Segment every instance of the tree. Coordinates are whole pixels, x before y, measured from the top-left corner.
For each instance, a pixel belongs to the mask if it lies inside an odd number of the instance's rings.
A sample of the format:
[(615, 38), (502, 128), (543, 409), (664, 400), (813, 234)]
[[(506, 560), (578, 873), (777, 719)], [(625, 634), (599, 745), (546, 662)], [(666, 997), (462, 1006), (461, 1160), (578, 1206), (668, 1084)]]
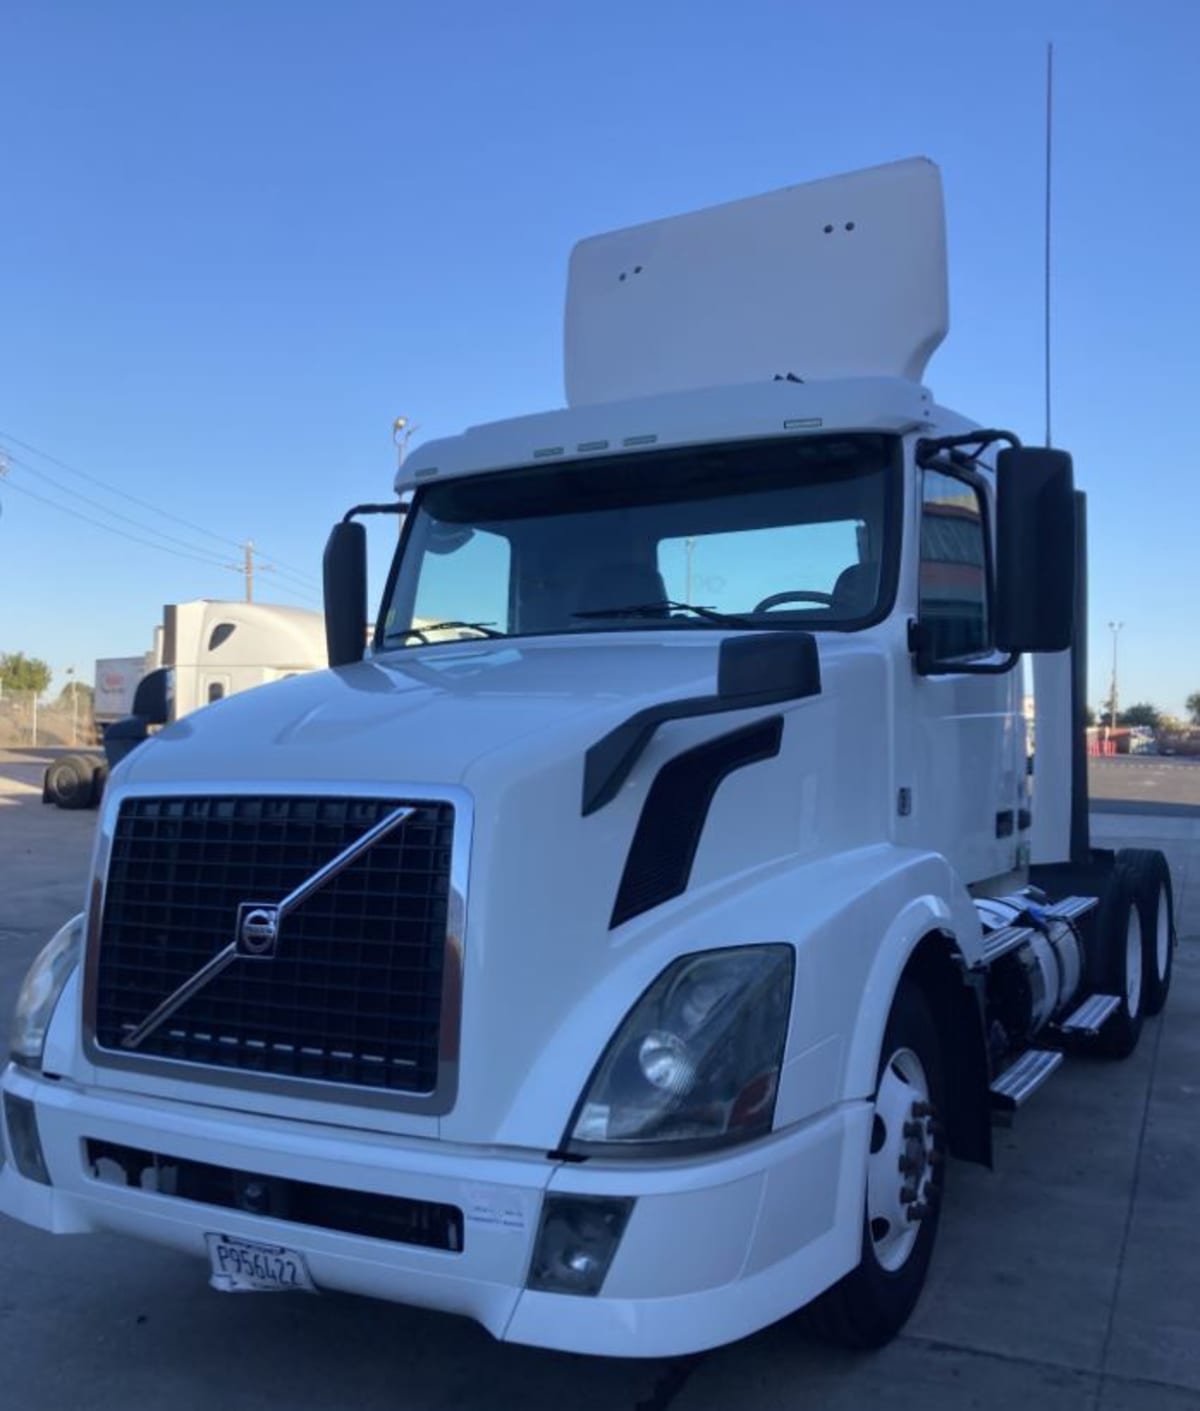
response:
[(91, 684), (71, 679), (63, 688), (58, 698), (57, 704), (67, 708), (71, 708), (73, 696), (80, 710), (91, 708), (95, 691)]
[(30, 692), (37, 696), (41, 695), (49, 684), (52, 673), (48, 664), (37, 658), (27, 657), (21, 652), (9, 653), (0, 653), (0, 685), (7, 691)]
[(1118, 718), (1119, 725), (1127, 727), (1142, 726), (1159, 729), (1162, 719), (1161, 714), (1156, 707), (1149, 703), (1135, 703), (1126, 710), (1119, 713)]
[(1185, 702), (1185, 706), (1189, 713), (1192, 724), (1200, 726), (1200, 691), (1196, 691), (1189, 695)]
[(1091, 727), (1096, 725), (1096, 712), (1091, 706), (1085, 706), (1085, 722), (1087, 726)]

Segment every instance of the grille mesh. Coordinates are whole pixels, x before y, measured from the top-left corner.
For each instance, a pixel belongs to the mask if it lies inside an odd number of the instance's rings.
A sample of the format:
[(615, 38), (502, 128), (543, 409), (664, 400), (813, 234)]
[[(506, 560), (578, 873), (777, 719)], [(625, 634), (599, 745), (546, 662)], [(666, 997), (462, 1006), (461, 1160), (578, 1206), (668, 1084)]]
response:
[(276, 955), (271, 960), (237, 959), (137, 1046), (136, 1052), (195, 1063), (404, 1092), (431, 1092), (436, 1086), (453, 818), (450, 804), (355, 798), (222, 796), (124, 801), (113, 838), (100, 940), (95, 1019), (97, 1043), (110, 1050), (207, 961), (233, 941), (240, 903), (277, 903), (394, 809), (405, 805), (417, 811), (299, 905), (282, 920)]

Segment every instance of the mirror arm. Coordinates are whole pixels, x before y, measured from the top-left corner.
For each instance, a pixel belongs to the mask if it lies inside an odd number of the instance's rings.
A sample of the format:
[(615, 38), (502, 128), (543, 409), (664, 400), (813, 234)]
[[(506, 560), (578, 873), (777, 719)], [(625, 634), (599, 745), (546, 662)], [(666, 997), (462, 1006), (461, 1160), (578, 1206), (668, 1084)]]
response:
[(397, 501), (389, 503), (366, 503), (354, 506), (345, 513), (341, 522), (348, 523), (360, 515), (371, 515), (382, 514), (399, 515), (405, 513), (410, 506), (409, 501)]
[[(933, 468), (944, 453), (950, 453), (951, 464), (956, 464), (963, 458), (968, 462), (974, 461), (990, 446), (1001, 441), (1016, 449), (1021, 449), (1021, 442), (1014, 433), (1001, 429), (981, 429), (976, 431), (935, 438), (922, 438), (917, 441), (915, 451), (916, 465), (923, 469)], [(966, 446), (972, 446), (976, 448), (973, 454), (961, 457), (952, 454)]]

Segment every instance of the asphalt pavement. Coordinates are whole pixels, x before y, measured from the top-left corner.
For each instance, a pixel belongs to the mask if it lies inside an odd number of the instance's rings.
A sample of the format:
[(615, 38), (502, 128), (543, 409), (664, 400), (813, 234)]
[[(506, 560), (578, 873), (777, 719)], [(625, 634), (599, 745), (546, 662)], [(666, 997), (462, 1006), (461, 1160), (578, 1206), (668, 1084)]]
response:
[[(113, 1236), (52, 1237), (0, 1219), (0, 1406), (30, 1411), (128, 1411), (129, 1406), (178, 1411), (335, 1411), (560, 1411), (774, 1411), (875, 1406), (891, 1411), (1028, 1406), (1103, 1411), (1200, 1411), (1200, 1051), (1200, 809), (1179, 801), (1153, 814), (1118, 810), (1155, 801), (1130, 771), (1117, 777), (1128, 798), (1099, 806), (1092, 820), (1097, 844), (1163, 847), (1172, 863), (1182, 932), (1173, 991), (1164, 1017), (1146, 1024), (1139, 1049), (1125, 1064), (1071, 1060), (998, 1137), (995, 1171), (953, 1164), (939, 1245), (925, 1294), (905, 1334), (878, 1354), (852, 1356), (813, 1345), (790, 1320), (725, 1349), (681, 1362), (597, 1361), (499, 1344), (472, 1323), (442, 1315), (343, 1296), (228, 1296), (209, 1290), (206, 1268), (184, 1256)], [(40, 765), (26, 755), (0, 755), (0, 1015), (8, 1015), (24, 968), (54, 928), (80, 907), (95, 815), (45, 808), (40, 801)], [(1200, 784), (1200, 768), (1187, 776), (1184, 794)]]

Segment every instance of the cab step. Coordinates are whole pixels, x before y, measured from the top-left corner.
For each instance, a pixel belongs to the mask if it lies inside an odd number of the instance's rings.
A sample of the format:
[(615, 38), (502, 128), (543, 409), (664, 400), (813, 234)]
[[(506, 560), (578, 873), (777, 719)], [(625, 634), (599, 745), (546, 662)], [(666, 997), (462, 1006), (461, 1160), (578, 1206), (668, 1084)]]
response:
[(1095, 909), (1099, 903), (1099, 898), (1095, 896), (1071, 896), (1060, 900), (1052, 905), (1042, 909), (1044, 915), (1072, 923)]
[(984, 936), (980, 965), (986, 967), (994, 963), (1003, 956), (1030, 940), (1034, 934), (1033, 928), (1021, 925), (1009, 925), (997, 929)]
[(1002, 1112), (1012, 1112), (1025, 1103), (1045, 1082), (1062, 1063), (1064, 1055), (1058, 1050), (1030, 1049), (994, 1080), (991, 1086), (992, 1106)]
[(1093, 994), (1081, 1004), (1058, 1025), (1059, 1032), (1064, 1035), (1090, 1037), (1095, 1036), (1103, 1025), (1120, 1006), (1121, 1001), (1119, 996), (1103, 994)]

